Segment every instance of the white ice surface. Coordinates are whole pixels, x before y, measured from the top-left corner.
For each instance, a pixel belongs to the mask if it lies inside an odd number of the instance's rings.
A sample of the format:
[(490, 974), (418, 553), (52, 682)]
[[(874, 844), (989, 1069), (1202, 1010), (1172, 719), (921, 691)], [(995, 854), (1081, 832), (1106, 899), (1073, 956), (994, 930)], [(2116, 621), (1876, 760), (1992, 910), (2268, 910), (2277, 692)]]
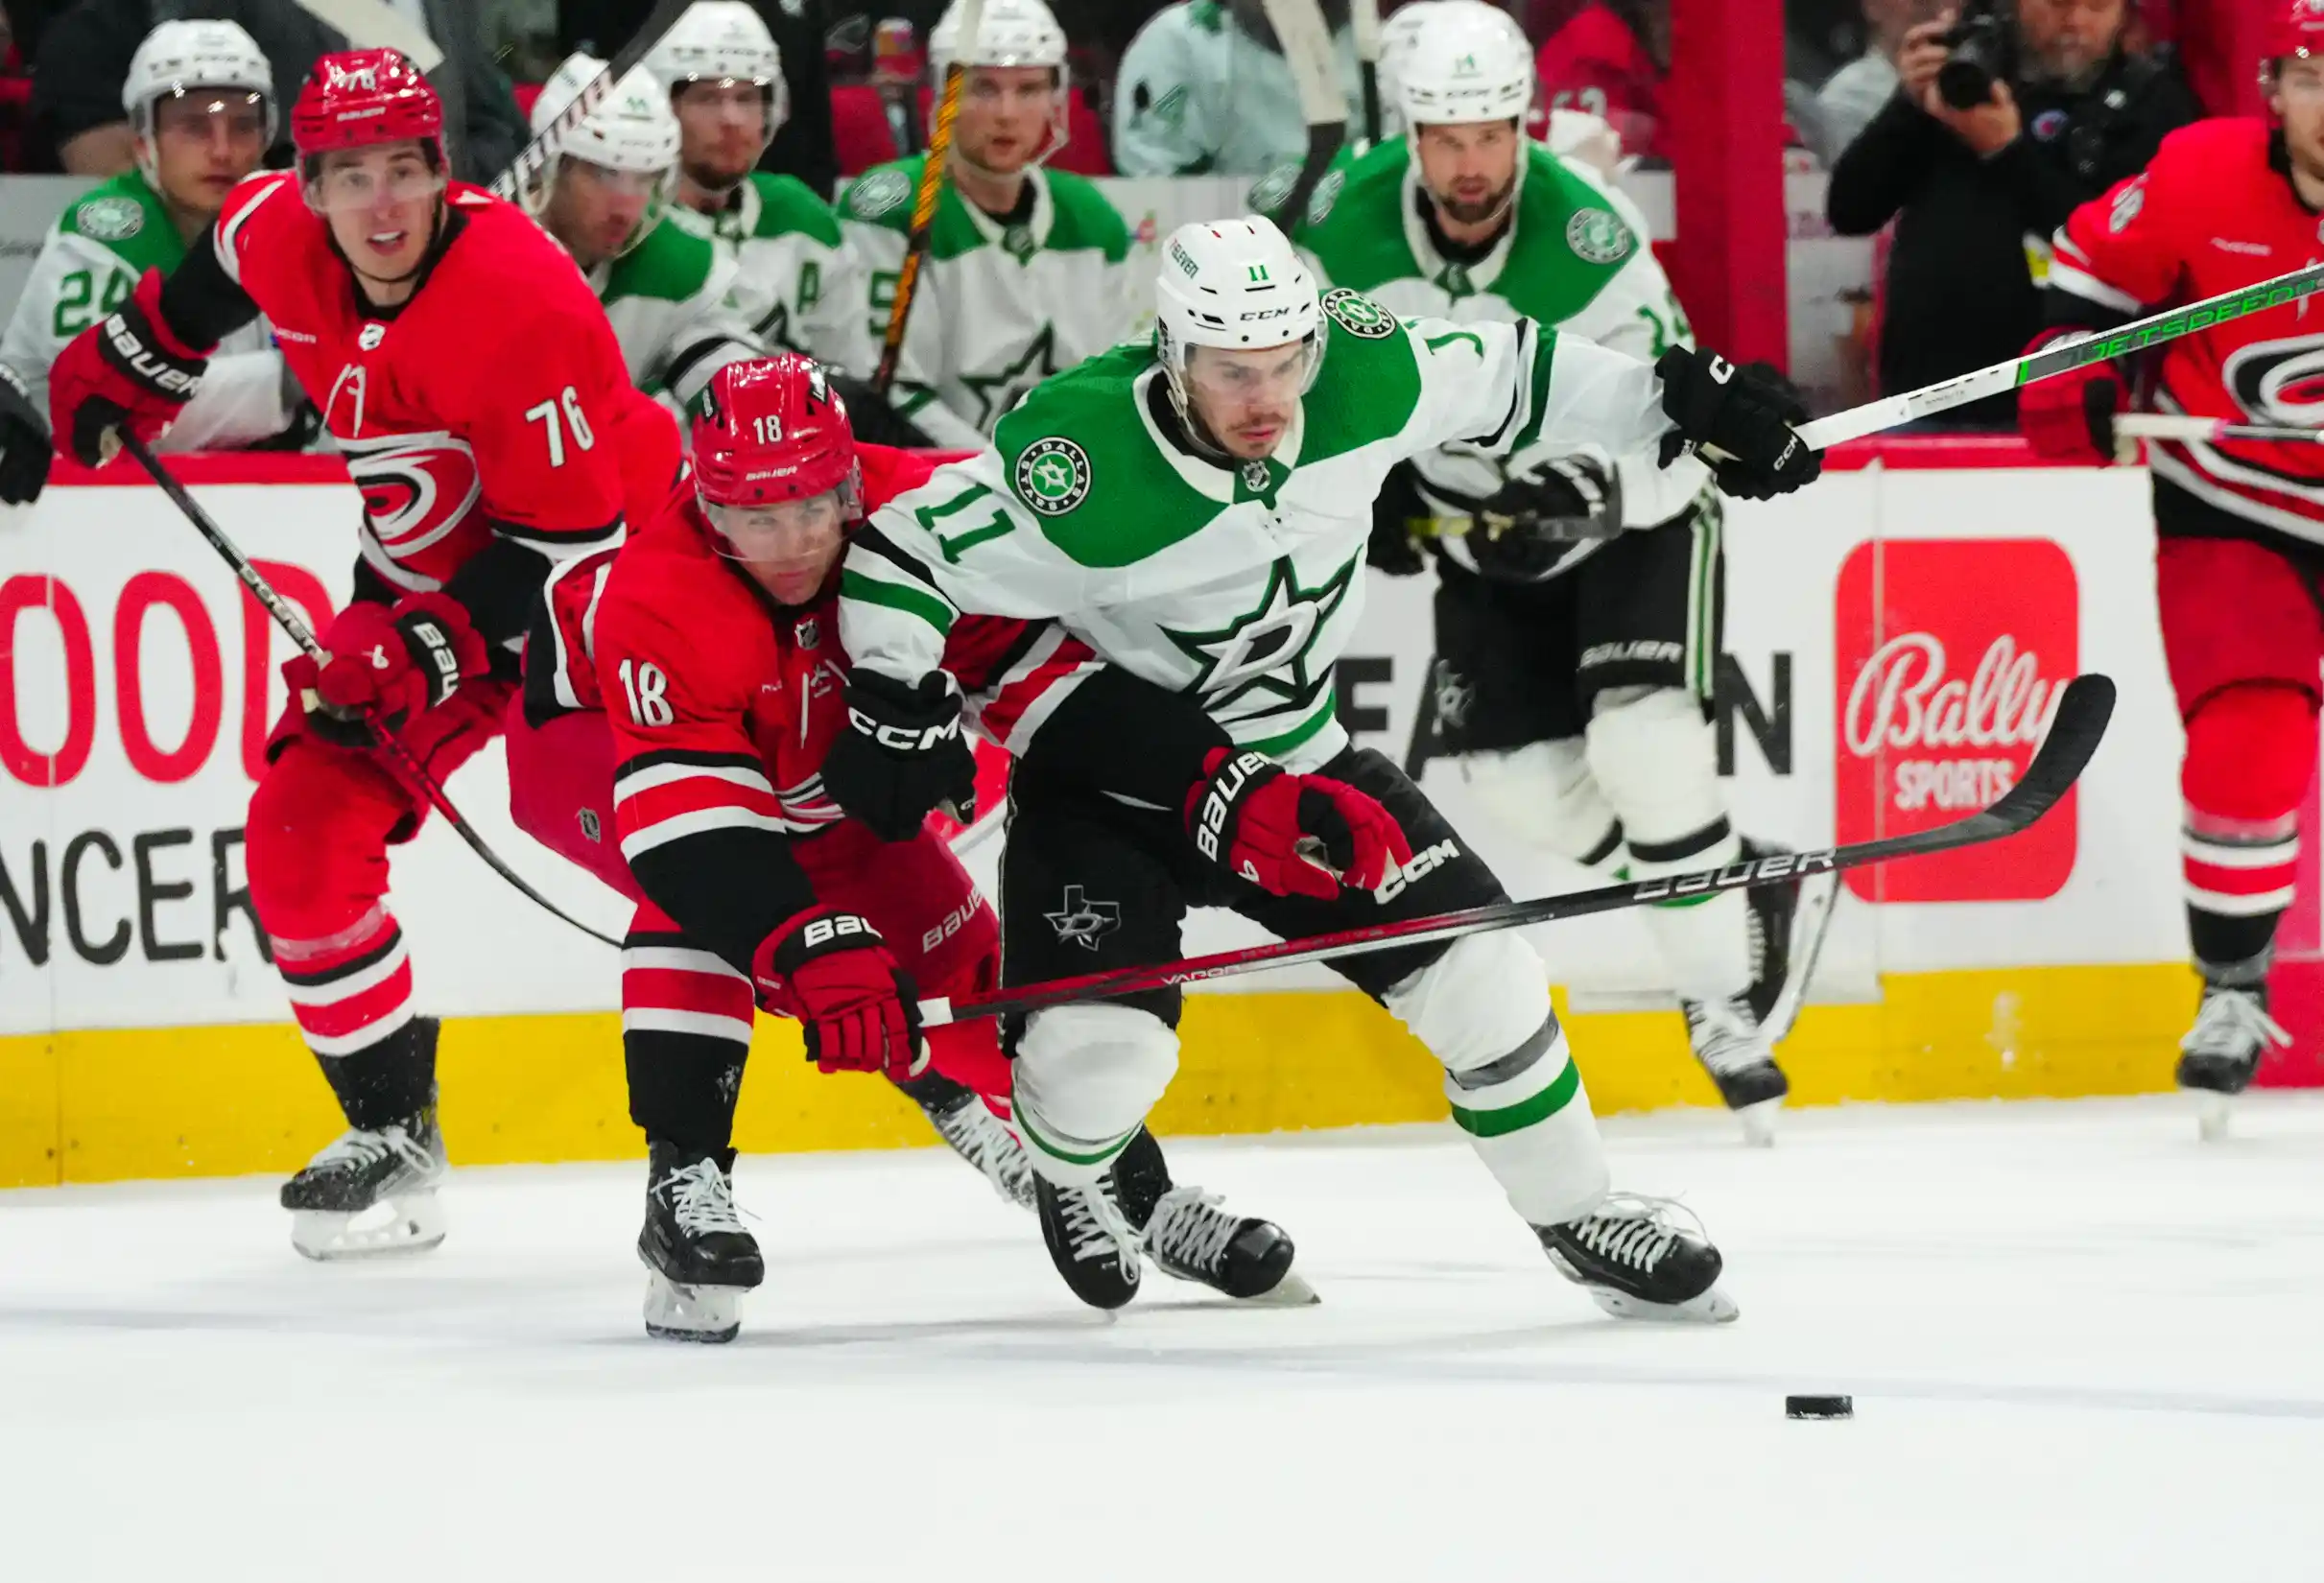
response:
[[(738, 1180), (771, 1266), (732, 1347), (676, 1347), (642, 1335), (635, 1257), (642, 1166), (459, 1171), (445, 1246), (403, 1264), (311, 1266), (293, 1256), (271, 1181), (0, 1193), (0, 1577), (18, 1580), (772, 1578), (1715, 1580), (2263, 1579), (2324, 1577), (2324, 1099), (2251, 1102), (2227, 1146), (2198, 1146), (2187, 1109), (2166, 1100), (1803, 1112), (1771, 1153), (1738, 1147), (1726, 1119), (1699, 1114), (1610, 1124), (1618, 1185), (1688, 1194), (1725, 1250), (1742, 1322), (1719, 1330), (1618, 1324), (1553, 1274), (1454, 1133), (1429, 1127), (1173, 1146), (1177, 1170), (1285, 1223), (1325, 1302), (1311, 1311), (1236, 1311), (1158, 1277), (1119, 1319), (1080, 1310), (1050, 1271), (1034, 1227), (940, 1153), (746, 1159)], [(1852, 1392), (1853, 1423), (1786, 1422), (1787, 1391)]]

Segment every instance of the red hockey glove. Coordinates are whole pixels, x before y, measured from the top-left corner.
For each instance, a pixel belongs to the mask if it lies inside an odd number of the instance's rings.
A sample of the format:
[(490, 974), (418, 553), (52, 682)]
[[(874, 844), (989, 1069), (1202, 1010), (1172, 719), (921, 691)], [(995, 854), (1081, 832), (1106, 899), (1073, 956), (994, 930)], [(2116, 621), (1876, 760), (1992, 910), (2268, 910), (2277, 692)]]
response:
[(364, 725), (372, 720), (393, 732), (415, 714), (444, 702), (463, 680), (483, 673), (490, 663), (486, 647), (462, 604), (439, 592), (408, 596), (391, 609), (373, 602), (353, 602), (335, 618), (320, 641), (328, 653), (321, 663), (302, 654), (285, 663), (284, 675), (295, 698), (314, 694), (320, 706), (307, 711), (308, 725), (331, 742), (368, 741)]
[[(2126, 409), (2125, 390), (2113, 362), (2100, 359), (2076, 369), (2020, 387), (2018, 394), (2020, 431), (2037, 456), (2051, 460), (2109, 465), (2116, 461), (2115, 415)], [(2037, 336), (2026, 350), (2030, 353), (2080, 332), (2051, 329)]]
[(1205, 779), (1189, 792), (1184, 810), (1186, 825), (1201, 856), (1275, 896), (1304, 895), (1325, 900), (1337, 899), (1342, 885), (1361, 890), (1374, 890), (1397, 868), (1412, 860), (1410, 845), (1392, 815), (1374, 798), (1341, 782), (1318, 776), (1292, 774), (1255, 751), (1213, 747), (1204, 759)]
[(157, 307), (163, 278), (157, 270), (148, 270), (132, 293), (108, 318), (83, 331), (61, 350), (51, 368), (49, 395), (54, 441), (60, 449), (89, 466), (107, 461), (112, 448), (111, 432), (122, 427), (148, 444), (156, 439), (199, 390), (209, 353), (185, 345), (167, 326)]
[(881, 1072), (897, 1080), (919, 1076), (929, 1062), (928, 1049), (920, 1035), (916, 990), (909, 974), (898, 964), (872, 925), (859, 915), (817, 908), (789, 920), (759, 945), (752, 958), (752, 980), (761, 1006), (802, 1023), (808, 1055), (821, 1072)]

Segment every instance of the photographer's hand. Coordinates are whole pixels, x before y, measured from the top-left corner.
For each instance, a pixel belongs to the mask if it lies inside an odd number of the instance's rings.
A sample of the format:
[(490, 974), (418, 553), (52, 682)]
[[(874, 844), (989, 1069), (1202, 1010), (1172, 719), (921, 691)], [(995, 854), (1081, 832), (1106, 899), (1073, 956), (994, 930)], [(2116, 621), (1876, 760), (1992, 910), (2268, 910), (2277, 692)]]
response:
[(1896, 63), (1902, 88), (1913, 104), (1928, 107), (1933, 99), (1935, 75), (1951, 53), (1945, 39), (1955, 23), (1955, 13), (1948, 11), (1933, 21), (1917, 25), (1907, 32), (1900, 46)]
[(1980, 158), (1989, 158), (2017, 140), (2023, 130), (2022, 117), (2007, 83), (1996, 80), (1987, 103), (1966, 111), (1955, 110), (1941, 99), (1933, 81), (1922, 103), (1930, 114), (1947, 127)]

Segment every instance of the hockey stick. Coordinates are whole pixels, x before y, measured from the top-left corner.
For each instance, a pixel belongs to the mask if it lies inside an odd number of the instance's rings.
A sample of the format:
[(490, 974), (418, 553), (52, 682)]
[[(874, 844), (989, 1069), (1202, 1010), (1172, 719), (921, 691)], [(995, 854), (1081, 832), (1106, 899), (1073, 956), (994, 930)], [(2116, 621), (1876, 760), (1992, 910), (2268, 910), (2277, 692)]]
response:
[(1811, 448), (1821, 450), (2108, 359), (2121, 357), (2248, 315), (2301, 300), (2324, 289), (2324, 263), (2154, 315), (2103, 334), (2051, 344), (2036, 352), (1913, 390), (1865, 404), (1801, 426), (1797, 434)]
[(1346, 138), (1347, 105), (1340, 83), (1332, 36), (1316, 0), (1262, 0), (1265, 14), (1294, 80), (1308, 134), (1308, 147), (1292, 181), (1281, 200), (1263, 206), (1254, 191), (1252, 207), (1269, 215), (1287, 235), (1296, 228), (1311, 198)]
[(2324, 443), (2324, 429), (2241, 423), (2175, 413), (2123, 413), (2112, 419), (2117, 437), (2191, 442), (2243, 441), (2301, 443)]
[(1106, 999), (1269, 968), (1332, 960), (1339, 957), (1810, 877), (1882, 862), (1946, 852), (2020, 834), (2040, 818), (2072, 788), (2104, 735), (2116, 697), (2112, 679), (2094, 673), (2067, 682), (2047, 735), (2022, 778), (1995, 803), (1980, 813), (1924, 831), (1826, 849), (1783, 853), (1702, 871), (1520, 902), (1505, 902), (1429, 917), (1386, 923), (1159, 964), (1140, 965), (1031, 984), (963, 1001), (936, 998), (919, 1003), (924, 1026), (940, 1026), (966, 1018), (1019, 1014), (1073, 1002)]
[(1379, 0), (1352, 0), (1351, 28), (1359, 66), (1362, 99), (1364, 148), (1377, 147), (1384, 131), (1379, 79), (1379, 65), (1382, 48)]
[(545, 169), (548, 159), (560, 148), (565, 137), (611, 93), (615, 85), (647, 57), (689, 8), (694, 0), (661, 0), (600, 75), (588, 82), (552, 122), (520, 150), (513, 162), (489, 184), (491, 193), (510, 201)]
[(955, 122), (972, 61), (978, 52), (984, 0), (962, 0), (957, 57), (947, 67), (916, 190), (908, 234), (907, 252), (899, 270), (872, 386), (885, 401), (892, 386), (918, 281), (927, 257), (936, 212), (946, 177)]
[[(320, 662), (329, 657), (297, 610), (282, 598), (176, 478), (170, 475), (142, 440), (125, 431), (115, 431), (122, 448), (131, 456), (232, 570), (281, 628), (310, 657)], [(462, 840), (492, 869), (533, 902), (581, 932), (618, 950), (623, 942), (572, 916), (532, 886), (495, 854), (451, 801), (439, 784), (396, 738), (372, 722), (377, 743), (424, 792)], [(311, 693), (303, 701), (310, 709), (319, 703)]]
[(442, 51), (418, 23), (383, 0), (296, 0), (298, 9), (344, 36), (352, 48), (389, 47), (396, 50), (423, 74), (434, 72), (443, 59)]

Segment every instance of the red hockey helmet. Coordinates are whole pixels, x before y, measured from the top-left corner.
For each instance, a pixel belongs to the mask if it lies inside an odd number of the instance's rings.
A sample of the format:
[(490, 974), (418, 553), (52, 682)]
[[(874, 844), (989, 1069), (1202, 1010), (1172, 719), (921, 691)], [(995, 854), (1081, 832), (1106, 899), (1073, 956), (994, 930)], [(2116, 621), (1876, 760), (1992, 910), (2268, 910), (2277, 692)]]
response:
[(302, 167), (321, 153), (410, 140), (419, 140), (439, 171), (443, 164), (443, 112), (439, 97), (421, 72), (400, 53), (387, 47), (328, 53), (318, 59), (293, 106), (291, 121), (294, 146)]
[(2289, 57), (2324, 59), (2324, 0), (2276, 0), (2265, 27), (2261, 65), (2263, 87), (2271, 86), (2277, 63)]
[(838, 492), (850, 522), (860, 508), (860, 468), (846, 409), (819, 364), (799, 353), (728, 364), (714, 374), (704, 393), (703, 409), (691, 425), (697, 489), (705, 506), (716, 508), (764, 507)]

